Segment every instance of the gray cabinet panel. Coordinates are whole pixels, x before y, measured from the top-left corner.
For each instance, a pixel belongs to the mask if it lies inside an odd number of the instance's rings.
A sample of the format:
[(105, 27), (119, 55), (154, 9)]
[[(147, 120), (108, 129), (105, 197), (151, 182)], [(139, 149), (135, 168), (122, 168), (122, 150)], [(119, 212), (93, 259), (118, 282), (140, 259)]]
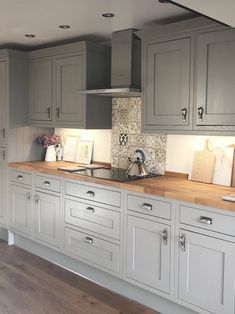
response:
[(235, 30), (231, 29), (217, 32), (202, 33), (198, 35), (198, 45), (197, 52), (198, 58), (196, 63), (197, 65), (197, 79), (196, 100), (197, 110), (201, 107), (203, 108), (202, 119), (198, 113), (196, 119), (197, 125), (216, 126), (235, 126), (235, 108), (234, 104), (235, 92), (234, 85), (235, 87)]
[(145, 57), (144, 64), (146, 68), (145, 79), (144, 83), (145, 87), (143, 93), (144, 127), (148, 129), (186, 129), (191, 128), (191, 110), (190, 87), (191, 61), (191, 38), (178, 38), (180, 39), (169, 40), (169, 41), (146, 44), (145, 49)]
[(40, 192), (36, 192), (35, 213), (35, 235), (36, 239), (48, 244), (59, 247), (60, 243), (60, 238), (59, 234), (60, 226), (60, 197)]
[(7, 152), (6, 148), (1, 148), (0, 146), (0, 224), (5, 225), (6, 225), (7, 221), (7, 196), (6, 198), (7, 192), (7, 184), (6, 186), (7, 178), (7, 165), (6, 156)]
[(8, 127), (7, 120), (8, 119), (7, 112), (7, 62), (5, 61), (1, 61), (0, 64), (0, 142), (4, 143), (7, 139), (6, 140), (7, 125)]
[(21, 186), (19, 186), (11, 184), (10, 187), (10, 195), (9, 218), (9, 224), (12, 229), (20, 232), (24, 234), (24, 235), (31, 236), (32, 224), (31, 226), (32, 209), (31, 194), (31, 190), (32, 189)]
[(30, 116), (31, 120), (37, 120), (52, 121), (52, 59), (37, 59), (35, 60), (31, 60), (30, 65), (30, 78), (29, 82), (30, 100)]
[(170, 243), (168, 240), (165, 244), (161, 237), (161, 233), (165, 230), (169, 241), (170, 235), (170, 227), (164, 224), (128, 215), (127, 220), (126, 256), (126, 276), (140, 283), (162, 291), (168, 293), (170, 289)]
[(84, 108), (85, 96), (78, 93), (80, 91), (85, 88), (85, 80), (84, 73), (85, 69), (84, 65), (85, 59), (85, 55), (81, 53), (75, 56), (69, 56), (58, 58), (56, 60), (56, 99), (55, 103), (56, 111), (56, 120), (59, 121), (74, 122), (78, 122), (78, 126), (83, 123), (84, 119)]
[(179, 287), (178, 298), (189, 304), (191, 304), (208, 311), (211, 313), (224, 314), (234, 314), (234, 284), (235, 244), (207, 236), (202, 235), (189, 231), (181, 230), (181, 236), (184, 235), (186, 240), (185, 243), (185, 250), (181, 248), (179, 255)]

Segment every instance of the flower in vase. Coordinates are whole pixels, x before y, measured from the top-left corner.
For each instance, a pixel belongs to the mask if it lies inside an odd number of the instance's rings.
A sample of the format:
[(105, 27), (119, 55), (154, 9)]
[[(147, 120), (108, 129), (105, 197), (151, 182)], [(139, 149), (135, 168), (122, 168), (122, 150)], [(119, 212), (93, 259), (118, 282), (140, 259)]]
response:
[(61, 140), (60, 136), (53, 134), (55, 135), (45, 135), (47, 134), (43, 135), (38, 138), (38, 142), (44, 147), (52, 146), (52, 145), (54, 146), (60, 144)]

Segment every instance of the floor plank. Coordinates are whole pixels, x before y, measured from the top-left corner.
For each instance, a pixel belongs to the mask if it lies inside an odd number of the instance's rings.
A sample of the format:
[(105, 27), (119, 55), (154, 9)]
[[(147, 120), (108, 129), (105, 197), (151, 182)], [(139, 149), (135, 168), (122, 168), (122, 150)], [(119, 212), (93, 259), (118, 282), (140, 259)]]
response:
[(45, 260), (21, 249), (14, 246), (9, 246), (4, 242), (0, 240), (0, 313), (3, 314), (158, 314), (158, 313), (126, 298), (112, 292), (106, 289)]

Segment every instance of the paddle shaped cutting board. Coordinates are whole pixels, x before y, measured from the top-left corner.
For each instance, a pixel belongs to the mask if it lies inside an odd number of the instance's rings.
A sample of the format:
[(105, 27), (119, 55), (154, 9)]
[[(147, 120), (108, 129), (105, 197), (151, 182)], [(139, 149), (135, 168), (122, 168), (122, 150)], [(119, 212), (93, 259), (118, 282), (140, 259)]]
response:
[(204, 149), (201, 151), (195, 151), (194, 155), (191, 174), (191, 180), (196, 181), (207, 183), (212, 183), (214, 169), (215, 163), (215, 155), (209, 151), (208, 146), (208, 138), (205, 143)]

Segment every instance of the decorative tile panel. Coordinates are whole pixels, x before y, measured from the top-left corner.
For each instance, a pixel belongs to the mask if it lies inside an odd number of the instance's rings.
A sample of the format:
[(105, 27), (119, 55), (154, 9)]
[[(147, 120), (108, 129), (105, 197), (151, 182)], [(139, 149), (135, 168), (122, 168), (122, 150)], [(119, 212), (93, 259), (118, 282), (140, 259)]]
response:
[(134, 157), (136, 149), (141, 149), (144, 153), (146, 158), (145, 163), (145, 167), (149, 172), (162, 174), (165, 172), (166, 152), (166, 144), (167, 138), (165, 134), (145, 134), (141, 133), (141, 102), (140, 98), (114, 98), (112, 108), (112, 143), (111, 162), (112, 166), (122, 168), (128, 168), (130, 163), (129, 159)]

